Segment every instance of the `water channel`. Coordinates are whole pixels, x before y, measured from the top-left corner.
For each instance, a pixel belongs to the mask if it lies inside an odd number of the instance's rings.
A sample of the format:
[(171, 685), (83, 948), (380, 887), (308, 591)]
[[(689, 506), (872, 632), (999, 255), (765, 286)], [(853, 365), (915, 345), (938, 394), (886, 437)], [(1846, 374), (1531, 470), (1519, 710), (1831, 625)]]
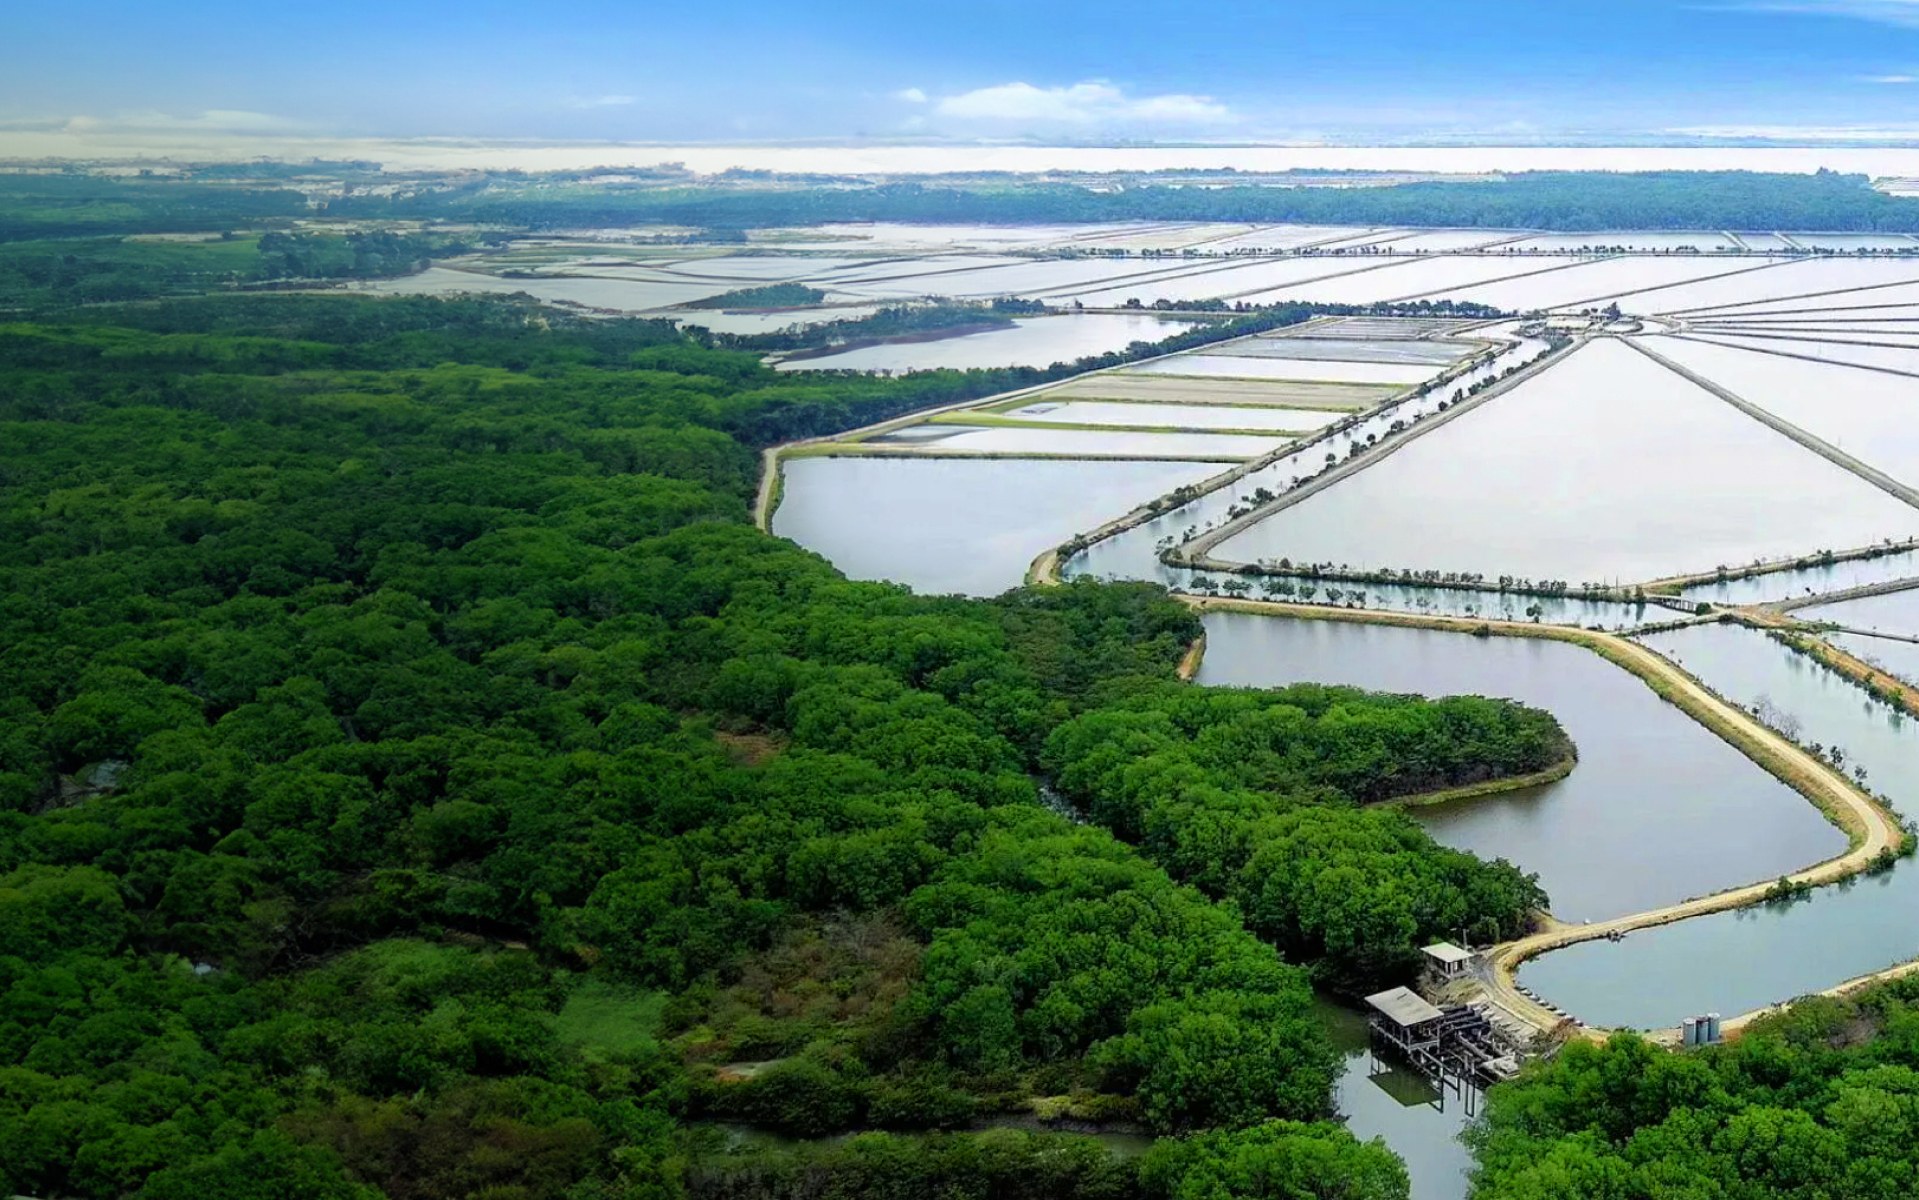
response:
[[(1713, 914), (1630, 934), (1621, 942), (1592, 941), (1552, 952), (1522, 967), (1520, 979), (1536, 992), (1598, 1026), (1665, 1028), (1690, 1015), (1714, 1011), (1730, 1016), (1837, 984), (1919, 955), (1919, 862), (1904, 859), (1889, 872), (1815, 890), (1797, 901)], [(1833, 672), (1756, 631), (1729, 625), (1706, 625), (1649, 636), (1644, 641), (1729, 698), (1760, 709), (1804, 743), (1841, 747), (1848, 767), (1864, 766), (1867, 786), (1887, 796), (1901, 813), (1919, 813), (1919, 723), (1871, 699)], [(1720, 830), (1721, 845), (1744, 843), (1744, 824)]]
[(1844, 850), (1846, 838), (1799, 795), (1657, 695), (1640, 680), (1578, 645), (1541, 639), (1487, 638), (1429, 629), (1214, 613), (1206, 616), (1207, 648), (1198, 683), (1266, 687), (1298, 682), (1332, 683), (1394, 693), (1473, 694), (1515, 699), (1554, 713), (1579, 748), (1579, 766), (1555, 783), (1453, 804), (1411, 808), (1409, 814), (1442, 842), (1490, 858), (1504, 858), (1538, 873), (1559, 920), (1597, 920), (1653, 908), (1785, 873)]

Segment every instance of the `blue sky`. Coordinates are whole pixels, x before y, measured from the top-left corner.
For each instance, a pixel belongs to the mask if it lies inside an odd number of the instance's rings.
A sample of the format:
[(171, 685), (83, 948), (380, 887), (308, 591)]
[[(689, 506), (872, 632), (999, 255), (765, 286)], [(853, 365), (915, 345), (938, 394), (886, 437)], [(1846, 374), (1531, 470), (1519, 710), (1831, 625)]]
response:
[(1675, 131), (1884, 131), (1919, 138), (1919, 0), (1613, 0), (1607, 3), (1399, 0), (1216, 0), (1203, 4), (1005, 0), (937, 5), (903, 0), (514, 3), (337, 0), (313, 6), (215, 0), (66, 0), (14, 8), (0, 43), (0, 125), (397, 136), (694, 141), (865, 137), (1198, 140), (1622, 137)]

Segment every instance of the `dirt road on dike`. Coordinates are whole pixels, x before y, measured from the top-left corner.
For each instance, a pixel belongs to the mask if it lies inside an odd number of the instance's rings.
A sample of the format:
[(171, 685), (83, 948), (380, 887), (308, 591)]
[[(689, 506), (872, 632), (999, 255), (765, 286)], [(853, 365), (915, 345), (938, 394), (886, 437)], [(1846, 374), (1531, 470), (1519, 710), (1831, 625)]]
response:
[[(1761, 766), (1808, 797), (1847, 834), (1851, 845), (1846, 852), (1786, 876), (1790, 882), (1820, 886), (1867, 870), (1882, 853), (1899, 847), (1905, 833), (1895, 817), (1838, 771), (1721, 698), (1657, 653), (1616, 635), (1574, 627), (1311, 606), (1264, 601), (1179, 596), (1198, 611), (1240, 611), (1290, 617), (1432, 628), (1471, 633), (1483, 628), (1493, 635), (1545, 638), (1581, 644), (1636, 675)], [(1523, 962), (1549, 950), (1618, 933), (1628, 932), (1758, 902), (1777, 881), (1770, 879), (1659, 908), (1587, 924), (1569, 925), (1549, 918), (1541, 932), (1493, 947), (1485, 955), (1490, 967), (1488, 989), (1493, 1001), (1545, 1032), (1561, 1027), (1565, 1018), (1517, 989), (1516, 971)], [(1735, 1032), (1758, 1013), (1747, 1013), (1724, 1023)], [(1587, 1029), (1587, 1036), (1604, 1037), (1606, 1031)]]

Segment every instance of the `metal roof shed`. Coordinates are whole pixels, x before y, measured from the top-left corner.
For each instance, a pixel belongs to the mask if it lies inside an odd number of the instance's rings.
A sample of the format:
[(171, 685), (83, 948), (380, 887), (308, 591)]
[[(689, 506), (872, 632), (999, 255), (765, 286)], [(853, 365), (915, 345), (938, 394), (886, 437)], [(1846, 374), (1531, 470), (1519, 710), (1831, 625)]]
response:
[(1443, 1014), (1439, 1009), (1407, 988), (1397, 987), (1365, 997), (1365, 1003), (1389, 1021), (1403, 1029), (1408, 1029), (1440, 1018)]

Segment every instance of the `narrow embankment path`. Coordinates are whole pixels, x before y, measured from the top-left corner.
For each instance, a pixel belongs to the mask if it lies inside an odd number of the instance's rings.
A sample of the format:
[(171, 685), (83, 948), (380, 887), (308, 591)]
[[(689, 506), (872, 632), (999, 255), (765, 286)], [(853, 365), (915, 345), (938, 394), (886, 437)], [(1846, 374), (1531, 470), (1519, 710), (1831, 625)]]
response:
[(1919, 491), (1905, 484), (1706, 377), (1649, 348), (1638, 339), (1628, 338), (1623, 340), (1646, 357), (1807, 449), (1911, 506), (1919, 509)]
[[(1849, 837), (1848, 851), (1787, 876), (1789, 882), (1813, 886), (1833, 882), (1867, 870), (1886, 852), (1897, 852), (1905, 833), (1892, 813), (1830, 766), (1720, 697), (1660, 655), (1623, 637), (1576, 627), (1333, 608), (1279, 602), (1184, 596), (1177, 597), (1198, 611), (1239, 611), (1272, 616), (1406, 626), (1495, 635), (1560, 640), (1584, 646), (1645, 681), (1653, 690), (1809, 799)], [(1486, 955), (1490, 968), (1487, 988), (1494, 1002), (1547, 1033), (1559, 1028), (1565, 1018), (1517, 989), (1516, 972), (1521, 963), (1546, 951), (1581, 942), (1757, 903), (1777, 881), (1767, 880), (1663, 907), (1588, 924), (1570, 925), (1548, 919), (1542, 931), (1492, 948)]]
[(1415, 423), (1305, 483), (1179, 546), (1164, 559), (1170, 564), (1199, 569), (1230, 571), (1244, 565), (1211, 557), (1213, 547), (1280, 512), (1297, 505), (1348, 478), (1382, 462), (1415, 441), (1447, 425), (1543, 373), (1584, 346), (1588, 340), (1581, 337), (1562, 350), (1546, 352), (1523, 367), (1441, 412)]

